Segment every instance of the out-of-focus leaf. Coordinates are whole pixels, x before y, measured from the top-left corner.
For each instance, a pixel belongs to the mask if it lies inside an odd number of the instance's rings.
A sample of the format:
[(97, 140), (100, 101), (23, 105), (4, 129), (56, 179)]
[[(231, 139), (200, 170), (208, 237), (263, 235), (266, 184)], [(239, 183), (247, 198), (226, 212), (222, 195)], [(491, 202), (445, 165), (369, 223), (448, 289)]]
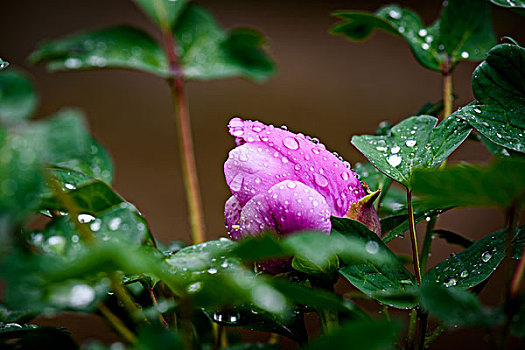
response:
[(490, 20), (490, 9), (487, 1), (471, 0), (450, 0), (445, 2), (441, 17), (432, 24), (426, 28), (417, 14), (405, 8), (395, 5), (384, 6), (374, 13), (355, 11), (338, 11), (333, 14), (343, 20), (331, 29), (332, 33), (346, 36), (349, 40), (363, 40), (367, 38), (377, 29), (405, 39), (417, 60), (426, 68), (439, 71), (446, 71), (455, 65), (459, 60), (481, 60), (489, 49), (496, 43)]
[(492, 310), (484, 308), (474, 294), (458, 288), (449, 288), (439, 287), (432, 284), (428, 285), (423, 283), (420, 292), (420, 300), (423, 307), (430, 315), (435, 317), (446, 324), (452, 326), (463, 326), (486, 327), (500, 324), (504, 321), (504, 316), (501, 310)]
[(9, 66), (9, 62), (6, 61), (1, 58), (0, 59), (0, 70), (7, 68)]
[[(366, 244), (365, 249), (370, 253), (375, 253), (390, 257), (389, 261), (384, 263), (362, 262), (358, 262), (350, 263), (346, 266), (340, 269), (340, 272), (347, 280), (364, 293), (386, 304), (399, 308), (408, 308), (415, 305), (409, 298), (404, 299), (399, 297), (399, 295), (411, 295), (413, 290), (416, 286), (416, 282), (414, 277), (403, 265), (397, 258), (393, 252), (388, 248), (376, 234), (357, 221), (341, 218), (332, 217), (332, 230), (347, 236), (361, 239)], [(396, 296), (392, 298), (388, 297), (391, 294)]]
[(350, 347), (354, 350), (376, 350), (389, 348), (389, 345), (395, 341), (400, 327), (396, 324), (384, 321), (375, 321), (369, 320), (367, 321), (361, 321), (351, 322), (344, 325), (339, 329), (331, 333), (324, 335), (313, 341), (305, 348), (308, 350), (343, 349)]
[[(37, 100), (33, 85), (25, 73), (15, 69), (11, 69), (0, 72), (0, 125), (5, 124), (10, 124), (22, 121), (31, 117), (36, 108)], [(2, 66), (2, 62), (0, 59), (0, 67)]]
[(89, 151), (82, 155), (68, 160), (57, 163), (56, 166), (64, 167), (81, 172), (92, 177), (92, 178), (101, 180), (111, 185), (113, 178), (113, 164), (111, 158), (105, 149), (97, 142), (93, 139), (91, 139)]
[(186, 5), (187, 1), (185, 0), (179, 0), (175, 1), (171, 0), (133, 0), (149, 17), (161, 27), (172, 27), (176, 22), (182, 11)]
[(434, 116), (412, 116), (397, 124), (391, 129), (392, 133), (388, 136), (375, 136), (365, 135), (352, 137), (352, 144), (378, 169), (386, 175), (410, 189), (411, 187), (412, 172), (419, 168), (434, 168), (440, 165), (467, 137), (471, 129), (463, 120), (451, 115), (443, 121), (436, 127), (438, 120)]
[(163, 52), (158, 44), (150, 35), (139, 29), (128, 26), (119, 26), (75, 34), (60, 39), (43, 43), (30, 57), (31, 61), (35, 63), (48, 63), (48, 68), (52, 70), (69, 70), (111, 68), (120, 68), (140, 70), (164, 76), (168, 75), (168, 65)]
[(264, 38), (259, 32), (246, 28), (237, 28), (228, 33), (219, 27), (210, 13), (202, 7), (191, 3), (186, 8), (176, 24), (174, 30), (180, 50), (180, 56), (186, 79), (195, 80), (205, 80), (225, 78), (235, 76), (245, 77), (258, 81), (266, 80), (275, 70), (273, 62), (263, 51)]
[[(448, 258), (432, 268), (423, 277), (423, 281), (429, 285), (438, 285), (446, 287), (455, 287), (465, 289), (471, 288), (487, 279), (495, 270), (504, 258), (505, 244), (505, 230), (499, 230), (481, 239), (459, 253)], [(517, 243), (522, 240), (525, 233), (525, 226), (520, 226), (517, 231), (514, 241), (514, 245), (520, 245), (516, 249), (523, 247), (523, 242)], [(519, 257), (521, 250), (517, 255)]]
[(308, 339), (305, 327), (303, 313), (299, 311), (293, 312), (288, 319), (284, 320), (272, 314), (256, 308), (248, 306), (248, 307), (239, 306), (228, 310), (216, 312), (205, 312), (210, 319), (219, 324), (229, 327), (233, 327), (259, 331), (275, 333), (288, 337), (300, 343), (304, 343)]
[(420, 205), (428, 208), (454, 206), (495, 207), (506, 209), (512, 204), (519, 205), (525, 200), (525, 162), (517, 159), (506, 158), (493, 161), (487, 166), (464, 164), (438, 169), (422, 169), (415, 172), (412, 185), (413, 189), (421, 198)]
[(151, 325), (153, 324), (142, 327), (139, 331), (137, 342), (133, 348), (135, 350), (164, 350), (183, 349), (184, 347), (180, 336), (171, 329), (167, 329), (159, 325)]
[(525, 112), (525, 84), (523, 78), (525, 74), (525, 67), (523, 63), (525, 59), (525, 48), (516, 45), (506, 44), (500, 44), (490, 50), (485, 61), (480, 64), (473, 73), (472, 82), (473, 93), (480, 104), (472, 104), (458, 111), (472, 126), (491, 141), (506, 148), (521, 152), (525, 152), (524, 136), (525, 132), (525, 124), (523, 116)]
[[(239, 76), (258, 81), (266, 80), (275, 70), (273, 63), (263, 50), (264, 38), (259, 32), (244, 28), (237, 28), (228, 32), (219, 27), (210, 13), (201, 6), (190, 4), (181, 10), (173, 29), (176, 40), (177, 49), (185, 80), (208, 80)], [(166, 77), (172, 76), (165, 54), (157, 42), (148, 34), (139, 29), (127, 26), (118, 26), (78, 34), (42, 44), (30, 57), (34, 63), (47, 63), (51, 70), (67, 70), (113, 68), (120, 68), (140, 70)], [(136, 0), (142, 4), (148, 0)]]
[(39, 327), (33, 324), (0, 323), (0, 347), (7, 350), (14, 349), (22, 350), (27, 349), (71, 349), (73, 350), (78, 349), (78, 346), (68, 333), (62, 329), (46, 327)]

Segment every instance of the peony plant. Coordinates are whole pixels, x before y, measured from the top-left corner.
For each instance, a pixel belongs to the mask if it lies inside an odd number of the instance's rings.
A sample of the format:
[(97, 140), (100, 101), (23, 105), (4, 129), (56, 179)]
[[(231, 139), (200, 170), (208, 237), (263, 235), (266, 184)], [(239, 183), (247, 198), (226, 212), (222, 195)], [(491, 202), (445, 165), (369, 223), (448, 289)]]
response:
[[(313, 137), (235, 116), (225, 128), (236, 141), (223, 166), (226, 183), (232, 193), (224, 208), (226, 227), (218, 240), (206, 240), (185, 91), (186, 81), (241, 77), (262, 82), (274, 73), (274, 64), (265, 51), (263, 35), (248, 28), (223, 29), (203, 6), (184, 0), (133, 0), (158, 29), (157, 37), (131, 26), (101, 28), (45, 42), (30, 55), (32, 63), (45, 63), (50, 70), (129, 69), (146, 72), (166, 81), (172, 91), (189, 216), (191, 244), (157, 241), (142, 212), (112, 189), (113, 163), (104, 148), (87, 132), (85, 115), (75, 109), (62, 109), (50, 117), (31, 121), (38, 100), (29, 76), (6, 59), (0, 58), (0, 236), (2, 243), (0, 276), (5, 287), (0, 306), (0, 347), (8, 349), (56, 348), (61, 349), (255, 349), (298, 348), (414, 349), (439, 348), (438, 337), (444, 341), (456, 328), (485, 333), (496, 349), (519, 348), (525, 335), (524, 253), (525, 229), (519, 218), (525, 199), (525, 82), (525, 48), (510, 37), (498, 44), (490, 20), (490, 7), (503, 6), (523, 14), (524, 1), (445, 0), (440, 18), (426, 27), (415, 12), (397, 5), (386, 5), (373, 13), (347, 10), (333, 13), (340, 20), (330, 31), (353, 41), (364, 40), (377, 29), (404, 39), (420, 64), (443, 77), (443, 101), (424, 105), (420, 111), (395, 125), (384, 123), (369, 135), (353, 135), (351, 142), (367, 160), (353, 166)], [(476, 241), (437, 225), (440, 214), (461, 207), (490, 207), (502, 210), (506, 226)], [(64, 328), (38, 326), (38, 315), (56, 315), (65, 312), (100, 315), (120, 340), (109, 345), (97, 340), (81, 343)], [(475, 100), (455, 110), (452, 79), (455, 67), (465, 60), (481, 61), (471, 76)], [(464, 163), (454, 164), (447, 158), (466, 142), (482, 143), (494, 157), (488, 165)], [(457, 247), (459, 252), (432, 266), (429, 262), (434, 237)], [(501, 302), (487, 307), (480, 295), (489, 281), (500, 289)], [(260, 331), (256, 344), (235, 336), (237, 328)], [(390, 244), (394, 239), (408, 247), (412, 257), (397, 253)], [(319, 320), (319, 327), (309, 325), (304, 321)]]

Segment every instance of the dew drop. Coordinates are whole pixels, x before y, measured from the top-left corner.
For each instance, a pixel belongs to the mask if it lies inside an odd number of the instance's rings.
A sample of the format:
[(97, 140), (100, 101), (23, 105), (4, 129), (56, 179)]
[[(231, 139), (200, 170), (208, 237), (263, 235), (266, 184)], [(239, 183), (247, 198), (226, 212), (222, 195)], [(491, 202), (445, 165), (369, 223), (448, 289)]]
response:
[(317, 148), (313, 148), (312, 151), (314, 154), (319, 154), (320, 152), (321, 151)]
[(457, 285), (457, 280), (455, 278), (451, 277), (449, 278), (444, 282), (444, 286), (448, 288), (449, 287), (451, 287)]
[(78, 221), (81, 223), (88, 223), (96, 219), (95, 218), (95, 217), (89, 214), (79, 214), (78, 217)]
[(69, 58), (64, 61), (65, 68), (69, 68), (71, 69), (78, 68), (80, 67), (82, 63), (80, 59), (76, 58)]
[(120, 217), (116, 217), (110, 220), (109, 226), (110, 230), (114, 231), (118, 229), (119, 228), (121, 223), (122, 223), (122, 219)]
[(469, 57), (469, 53), (465, 51), (464, 50), (461, 54), (461, 56), (463, 59), (467, 59)]
[(90, 224), (90, 229), (95, 232), (98, 231), (101, 227), (101, 220), (98, 219), (96, 220)]
[(462, 278), (466, 278), (469, 274), (469, 272), (465, 270), (464, 270), (460, 273), (460, 277)]
[(349, 180), (349, 174), (348, 172), (344, 172), (342, 173), (341, 174), (341, 178), (345, 181)]
[(94, 300), (96, 295), (94, 289), (86, 284), (76, 284), (71, 290), (70, 298), (69, 302), (72, 307), (79, 308), (84, 307), (90, 304)]
[(297, 187), (296, 183), (292, 181), (290, 181), (287, 183), (287, 187), (291, 189), (293, 189)]
[(419, 36), (423, 37), (427, 35), (427, 33), (428, 33), (426, 29), (420, 29), (418, 32)]
[(328, 181), (326, 177), (323, 175), (316, 173), (315, 172), (314, 177), (315, 183), (321, 187), (325, 187), (328, 185)]
[(297, 150), (299, 147), (299, 142), (293, 137), (285, 137), (287, 138), (283, 139), (283, 145), (287, 148), (293, 150)]
[(416, 140), (407, 140), (405, 143), (407, 147), (412, 147), (416, 145)]
[(210, 274), (215, 274), (217, 273), (217, 269), (213, 268), (211, 268), (206, 271)]
[(401, 163), (402, 159), (402, 157), (397, 154), (392, 154), (387, 157), (387, 161), (391, 166), (396, 167)]
[(487, 262), (492, 258), (492, 254), (490, 252), (486, 251), (482, 253), (481, 258), (483, 262)]
[(391, 148), (391, 153), (393, 153), (394, 154), (399, 152), (400, 151), (400, 147), (396, 145)]
[(400, 19), (401, 17), (401, 13), (399, 11), (395, 10), (390, 10), (389, 13), (388, 13), (391, 18), (396, 19)]
[(378, 252), (379, 248), (379, 246), (377, 242), (373, 241), (368, 241), (365, 246), (366, 251), (370, 254), (375, 254)]

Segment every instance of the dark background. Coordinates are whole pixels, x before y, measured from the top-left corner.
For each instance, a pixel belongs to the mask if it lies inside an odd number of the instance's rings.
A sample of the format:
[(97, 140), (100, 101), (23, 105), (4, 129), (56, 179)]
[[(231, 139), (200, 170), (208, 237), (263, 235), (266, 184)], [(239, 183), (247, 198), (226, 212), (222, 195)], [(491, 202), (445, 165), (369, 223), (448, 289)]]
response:
[[(337, 9), (359, 9), (372, 11), (389, 2), (378, 1), (232, 0), (199, 1), (209, 8), (224, 27), (249, 26), (262, 31), (268, 39), (268, 48), (278, 67), (278, 73), (265, 84), (257, 84), (240, 79), (188, 83), (187, 88), (199, 176), (209, 239), (225, 236), (223, 205), (230, 194), (224, 180), (223, 163), (234, 144), (226, 129), (228, 120), (236, 115), (278, 125), (285, 124), (290, 130), (318, 137), (331, 151), (336, 151), (352, 163), (364, 159), (349, 143), (351, 135), (373, 132), (381, 120), (396, 122), (416, 112), (423, 103), (442, 99), (441, 74), (421, 68), (403, 41), (383, 33), (377, 33), (368, 41), (356, 43), (329, 34), (328, 30), (337, 20), (329, 15)], [(31, 67), (25, 59), (40, 42), (83, 30), (119, 24), (134, 24), (158, 37), (155, 26), (128, 0), (88, 0), (2, 1), (0, 8), (0, 56), (13, 64), (27, 69), (32, 75), (40, 93), (38, 116), (46, 116), (65, 106), (79, 107), (86, 112), (92, 133), (112, 154), (116, 168), (115, 189), (144, 213), (156, 237), (162, 241), (190, 240), (189, 229), (169, 87), (162, 79), (143, 73), (115, 70), (49, 73), (43, 66)], [(440, 218), (438, 227), (450, 229), (476, 239), (503, 226), (503, 216), (496, 211), (487, 209), (463, 209), (447, 213)], [(41, 323), (67, 326), (81, 339), (97, 336), (111, 340), (102, 322), (94, 323), (92, 318), (64, 317), (57, 319), (40, 319)], [(507, 35), (525, 43), (525, 18), (493, 6), (493, 19), (497, 38)], [(471, 74), (477, 63), (466, 62), (459, 65), (454, 74), (454, 89), (458, 97), (456, 108), (473, 100), (470, 82)], [(488, 347), (481, 332), (456, 331), (442, 337), (435, 348), (461, 344)], [(440, 13), (441, 1), (397, 1), (419, 13), (428, 26)], [(486, 163), (491, 156), (479, 145), (467, 141), (452, 157), (452, 162), (463, 160)], [(488, 304), (499, 302), (501, 279), (497, 275), (481, 295)], [(445, 258), (456, 249), (435, 240), (430, 266)], [(409, 240), (398, 239), (390, 245), (397, 251), (409, 253)]]

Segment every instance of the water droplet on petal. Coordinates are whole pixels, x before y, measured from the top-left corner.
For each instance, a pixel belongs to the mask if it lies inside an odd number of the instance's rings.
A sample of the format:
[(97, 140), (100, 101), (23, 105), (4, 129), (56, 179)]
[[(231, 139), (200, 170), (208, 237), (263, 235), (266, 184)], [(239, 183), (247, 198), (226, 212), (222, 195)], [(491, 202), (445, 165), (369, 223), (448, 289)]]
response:
[(286, 137), (283, 141), (283, 145), (287, 148), (293, 150), (297, 150), (299, 147), (300, 146), (298, 141), (293, 137)]
[(314, 154), (319, 154), (320, 152), (321, 151), (317, 148), (313, 148), (312, 151)]
[(341, 173), (341, 178), (345, 181), (347, 181), (349, 178), (349, 174), (348, 172), (345, 172)]
[(287, 187), (291, 189), (293, 189), (297, 187), (296, 183), (292, 181), (290, 181), (287, 183)]
[(314, 177), (315, 183), (321, 187), (325, 187), (328, 185), (328, 181), (326, 177), (323, 175), (316, 173), (315, 172)]

